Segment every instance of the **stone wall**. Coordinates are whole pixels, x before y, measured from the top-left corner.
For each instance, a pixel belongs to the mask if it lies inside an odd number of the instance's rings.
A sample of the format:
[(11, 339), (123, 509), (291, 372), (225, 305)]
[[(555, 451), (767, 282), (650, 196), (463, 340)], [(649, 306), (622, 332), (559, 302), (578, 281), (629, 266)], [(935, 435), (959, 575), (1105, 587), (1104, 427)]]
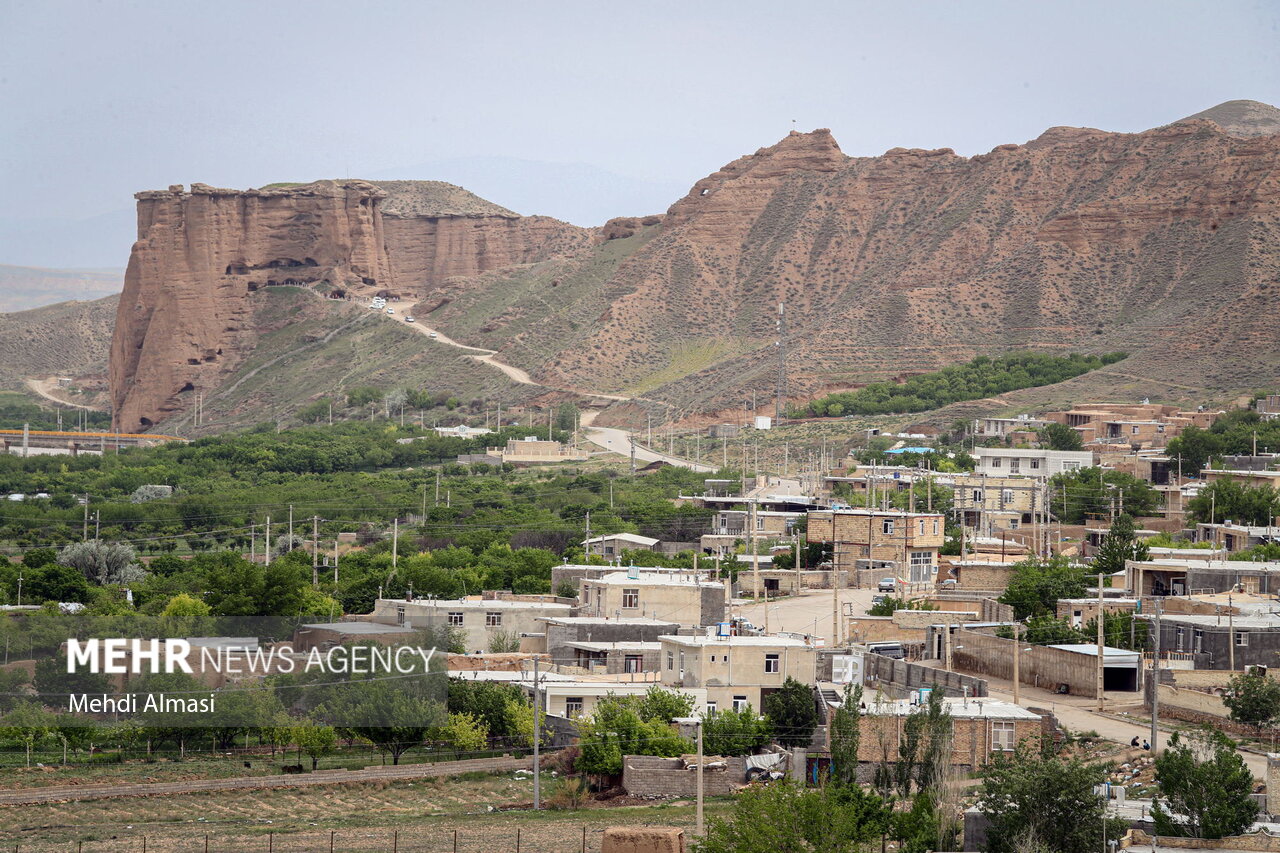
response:
[[(623, 758), (622, 785), (631, 796), (667, 798), (696, 797), (696, 769), (686, 769), (682, 758), (628, 755)], [(728, 795), (745, 784), (746, 765), (742, 757), (725, 758), (726, 767), (722, 769), (704, 768), (703, 775), (704, 796)]]
[(875, 654), (867, 654), (864, 658), (864, 679), (869, 685), (873, 680), (894, 698), (905, 698), (908, 693), (919, 688), (937, 686), (943, 690), (944, 695), (962, 697), (967, 689), (969, 697), (984, 697), (988, 695), (988, 685), (986, 681), (976, 677)]

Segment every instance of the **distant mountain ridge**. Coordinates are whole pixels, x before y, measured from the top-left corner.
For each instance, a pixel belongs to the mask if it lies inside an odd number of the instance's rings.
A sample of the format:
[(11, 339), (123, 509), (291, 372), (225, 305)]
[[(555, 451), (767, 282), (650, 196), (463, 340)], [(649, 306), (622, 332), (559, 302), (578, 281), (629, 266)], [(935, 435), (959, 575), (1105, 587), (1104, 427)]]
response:
[(76, 270), (0, 265), (0, 313), (26, 310), (69, 300), (89, 301), (120, 292), (123, 286), (123, 270)]
[(140, 235), (131, 260), (113, 343), (112, 386), (121, 428), (144, 428), (186, 410), (191, 389), (216, 388), (257, 345), (247, 294), (272, 284), (296, 284), (329, 295), (354, 296), (385, 292), (418, 299), (417, 316), (467, 344), (489, 348), (548, 385), (637, 395), (677, 414), (741, 407), (753, 390), (767, 397), (775, 386), (777, 305), (785, 303), (787, 385), (797, 399), (1015, 349), (1132, 353), (1131, 358), (1072, 381), (1072, 392), (1189, 400), (1210, 399), (1276, 384), (1280, 363), (1280, 136), (1253, 132), (1265, 127), (1266, 105), (1233, 102), (1141, 134), (1055, 126), (1024, 145), (1007, 144), (968, 159), (948, 150), (893, 149), (877, 157), (848, 157), (827, 130), (793, 134), (708, 174), (662, 215), (617, 218), (590, 230), (544, 217), (521, 217), (477, 199), (471, 214), (429, 205), (397, 208), (384, 182), (347, 181), (243, 191), (202, 187), (140, 193)]
[(1232, 100), (1187, 117), (1184, 121), (1201, 119), (1213, 122), (1231, 135), (1243, 138), (1280, 134), (1280, 109), (1268, 104), (1250, 100)]

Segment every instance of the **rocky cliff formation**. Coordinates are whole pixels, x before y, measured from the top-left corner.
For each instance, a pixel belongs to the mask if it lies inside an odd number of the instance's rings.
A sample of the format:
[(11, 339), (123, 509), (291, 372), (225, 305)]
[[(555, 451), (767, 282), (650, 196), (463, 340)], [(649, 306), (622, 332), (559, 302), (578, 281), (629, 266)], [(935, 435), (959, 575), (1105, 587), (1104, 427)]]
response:
[(524, 218), (451, 185), (434, 182), (395, 181), (380, 184), (350, 180), (274, 186), (258, 190), (224, 190), (200, 184), (138, 194), (138, 236), (128, 266), (111, 349), (110, 383), (117, 428), (145, 429), (193, 405), (196, 393), (213, 389), (252, 351), (259, 336), (251, 321), (251, 294), (263, 288), (286, 285), (310, 288), (317, 296), (344, 299), (377, 293), (416, 298), (456, 275), (475, 275), (495, 268), (539, 260), (556, 251), (571, 251), (592, 240), (592, 232), (543, 217)]
[(1269, 130), (1276, 110), (1248, 102), (1232, 102), (1188, 119), (1133, 135), (1059, 126), (1024, 144), (1006, 144), (967, 159), (948, 150), (893, 149), (877, 157), (847, 157), (827, 130), (792, 134), (701, 179), (662, 216), (618, 219), (590, 231), (540, 217), (521, 217), (453, 187), (426, 182), (334, 183), (243, 193), (205, 189), (140, 195), (140, 228), (113, 343), (112, 385), (121, 427), (145, 426), (184, 406), (183, 389), (217, 382), (229, 359), (242, 358), (255, 342), (241, 306), (252, 288), (287, 283), (355, 294), (383, 290), (420, 297), (419, 315), (460, 341), (492, 349), (548, 385), (646, 396), (676, 413), (721, 408), (774, 388), (777, 304), (786, 302), (789, 383), (797, 398), (1013, 349), (1132, 353), (1131, 358), (1079, 380), (1082, 393), (1206, 400), (1274, 383), (1280, 369), (1280, 138)]
[[(894, 149), (878, 157), (846, 158), (828, 131), (794, 134), (697, 182), (654, 228), (619, 241), (631, 243), (592, 287), (576, 284), (600, 265), (609, 241), (575, 265), (549, 264), (486, 280), (477, 296), (462, 293), (434, 319), (479, 345), (492, 347), (548, 383), (643, 393), (683, 410), (741, 404), (744, 387), (768, 394), (773, 385), (775, 305), (786, 302), (790, 381), (798, 395), (931, 369), (978, 355), (1020, 348), (1091, 351), (1126, 350), (1134, 356), (1104, 375), (1135, 374), (1144, 393), (1204, 397), (1273, 382), (1280, 364), (1280, 135), (1239, 136), (1201, 118), (1131, 135), (1081, 128), (1053, 128), (1024, 145), (1007, 144), (968, 159), (951, 151)], [(468, 328), (468, 314), (481, 300), (503, 321), (490, 327)], [(577, 308), (566, 306), (553, 288), (574, 285)]]

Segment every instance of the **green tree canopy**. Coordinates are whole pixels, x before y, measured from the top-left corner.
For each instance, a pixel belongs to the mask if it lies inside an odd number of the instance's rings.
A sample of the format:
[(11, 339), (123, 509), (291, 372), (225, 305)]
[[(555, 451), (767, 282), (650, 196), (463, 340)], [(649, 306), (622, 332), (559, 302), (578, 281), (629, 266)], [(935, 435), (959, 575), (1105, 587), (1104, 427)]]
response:
[(748, 706), (738, 710), (726, 709), (707, 717), (702, 723), (705, 755), (740, 756), (753, 754), (756, 749), (766, 746), (770, 739), (770, 729), (768, 720)]
[(999, 601), (1014, 608), (1016, 618), (1023, 619), (1033, 616), (1051, 616), (1055, 614), (1057, 601), (1061, 598), (1076, 598), (1084, 595), (1088, 585), (1088, 575), (1084, 569), (1071, 563), (1069, 559), (1060, 555), (1055, 555), (1046, 560), (1034, 555), (1014, 565), (1011, 578)]
[(1256, 818), (1258, 807), (1252, 797), (1253, 785), (1252, 774), (1230, 738), (1219, 731), (1207, 727), (1186, 738), (1176, 733), (1171, 736), (1167, 748), (1156, 758), (1155, 769), (1160, 791), (1151, 810), (1157, 835), (1215, 839), (1242, 834)]
[[(1092, 853), (1100, 847), (1100, 830), (1104, 825), (1104, 802), (1094, 791), (1094, 787), (1106, 781), (1107, 767), (1087, 763), (1079, 759), (1044, 755), (1022, 744), (1014, 753), (999, 753), (985, 769), (979, 795), (979, 808), (990, 822), (985, 853), (1018, 853), (1037, 844), (1043, 844), (1060, 853)], [(1123, 818), (1106, 819), (1105, 837), (1118, 840), (1129, 827)]]
[(819, 721), (813, 688), (788, 676), (782, 687), (766, 696), (763, 703), (765, 715), (768, 717), (776, 742), (788, 747), (808, 746)]
[(1269, 725), (1280, 716), (1280, 683), (1255, 670), (1235, 674), (1229, 681), (1227, 691), (1223, 698), (1223, 704), (1228, 708), (1232, 719), (1244, 723), (1257, 726)]

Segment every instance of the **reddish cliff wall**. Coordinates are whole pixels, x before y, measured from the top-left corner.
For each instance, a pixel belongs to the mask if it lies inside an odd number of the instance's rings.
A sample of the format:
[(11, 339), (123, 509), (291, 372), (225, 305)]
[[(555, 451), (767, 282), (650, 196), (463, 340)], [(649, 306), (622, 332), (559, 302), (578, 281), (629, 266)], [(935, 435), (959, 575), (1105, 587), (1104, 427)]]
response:
[[(138, 194), (138, 237), (130, 259), (111, 348), (110, 384), (117, 428), (142, 430), (194, 405), (196, 392), (214, 390), (253, 350), (258, 336), (252, 325), (249, 295), (260, 288), (281, 285), (305, 286), (335, 296), (362, 296), (385, 291), (416, 299), (452, 276), (475, 274), (510, 265), (529, 263), (556, 251), (574, 251), (592, 240), (594, 232), (544, 217), (520, 217), (479, 200), (459, 188), (432, 182), (390, 182), (387, 189), (364, 181), (322, 181), (307, 185), (242, 191), (217, 189), (203, 185)], [(400, 214), (383, 216), (381, 207), (390, 196)], [(450, 216), (450, 207), (467, 210)]]

